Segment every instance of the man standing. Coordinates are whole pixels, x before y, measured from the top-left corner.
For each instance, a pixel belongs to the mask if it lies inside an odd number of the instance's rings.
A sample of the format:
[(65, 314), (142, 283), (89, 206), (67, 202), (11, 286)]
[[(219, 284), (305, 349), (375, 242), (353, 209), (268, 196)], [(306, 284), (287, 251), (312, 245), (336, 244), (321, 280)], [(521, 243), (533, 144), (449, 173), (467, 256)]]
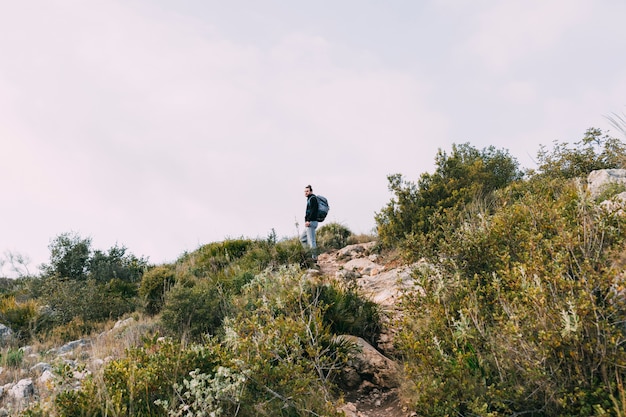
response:
[(304, 194), (307, 198), (307, 202), (305, 214), (305, 222), (304, 224), (305, 228), (300, 237), (300, 241), (305, 249), (308, 245), (310, 249), (313, 263), (316, 263), (317, 259), (316, 246), (316, 229), (318, 225), (318, 202), (317, 197), (313, 194), (311, 185), (307, 185), (304, 190)]

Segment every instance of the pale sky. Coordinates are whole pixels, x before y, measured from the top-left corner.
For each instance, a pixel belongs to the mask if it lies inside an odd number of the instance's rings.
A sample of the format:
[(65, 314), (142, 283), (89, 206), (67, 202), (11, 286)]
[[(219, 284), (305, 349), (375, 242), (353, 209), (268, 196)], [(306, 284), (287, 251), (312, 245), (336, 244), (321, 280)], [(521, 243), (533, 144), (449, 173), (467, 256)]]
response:
[(49, 242), (66, 231), (92, 238), (92, 249), (106, 250), (117, 244), (155, 264), (172, 261), (203, 244), (238, 237), (267, 237), (274, 228), (279, 238), (296, 237), (296, 219), (302, 228), (307, 183), (330, 200), (331, 210), (327, 222), (339, 222), (357, 233), (371, 233), (375, 227), (374, 217), (392, 197), (387, 187), (388, 174), (400, 173), (412, 182), (433, 169), (437, 149), (450, 150), (453, 143), (469, 143), (480, 149), (491, 145), (509, 150), (523, 168), (531, 168), (540, 145), (578, 141), (589, 127), (612, 130), (606, 116), (626, 111), (626, 3), (622, 0), (394, 0), (240, 1), (188, 0), (0, 0), (0, 190), (0, 258), (9, 251), (29, 257), (31, 270), (49, 259)]

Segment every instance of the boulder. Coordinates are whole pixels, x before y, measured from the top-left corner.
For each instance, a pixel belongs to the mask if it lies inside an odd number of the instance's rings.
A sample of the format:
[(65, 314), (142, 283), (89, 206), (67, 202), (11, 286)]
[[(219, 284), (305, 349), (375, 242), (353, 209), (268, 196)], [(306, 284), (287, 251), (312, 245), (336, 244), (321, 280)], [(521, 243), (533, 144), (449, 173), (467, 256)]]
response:
[(362, 338), (350, 335), (344, 335), (340, 338), (353, 342), (359, 350), (351, 360), (348, 366), (343, 371), (343, 383), (349, 387), (354, 387), (367, 383), (379, 388), (386, 389), (398, 388), (400, 379), (399, 377), (400, 369), (399, 365), (379, 352)]
[(13, 333), (12, 329), (3, 324), (0, 324), (0, 342), (4, 343), (9, 341), (13, 338)]
[(626, 186), (626, 169), (605, 169), (601, 170), (592, 171), (588, 176), (587, 181), (588, 190), (592, 198), (596, 198), (605, 190), (608, 185), (613, 184), (623, 185)]
[(27, 378), (19, 381), (9, 389), (8, 394), (14, 399), (18, 401), (22, 401), (28, 399), (34, 395), (34, 384), (32, 378)]

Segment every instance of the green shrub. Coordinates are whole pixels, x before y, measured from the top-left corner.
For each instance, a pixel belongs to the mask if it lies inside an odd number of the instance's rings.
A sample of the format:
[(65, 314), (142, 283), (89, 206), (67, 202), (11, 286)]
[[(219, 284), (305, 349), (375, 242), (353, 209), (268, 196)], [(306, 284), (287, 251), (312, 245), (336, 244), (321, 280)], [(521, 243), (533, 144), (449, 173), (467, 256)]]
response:
[(405, 180), (398, 174), (389, 176), (389, 189), (394, 195), (391, 201), (375, 216), (378, 234), (382, 244), (389, 248), (409, 244), (407, 254), (414, 260), (419, 259), (423, 242), (438, 242), (441, 237), (441, 228), (449, 223), (458, 221), (458, 214), (462, 212), (465, 206), (476, 198), (484, 197), (522, 177), (517, 161), (505, 150), (496, 150), (493, 146), (479, 150), (467, 144), (453, 145), (451, 155), (439, 149), (436, 159), (436, 169), (433, 174), (423, 173), (416, 184)]
[(160, 266), (148, 270), (143, 276), (139, 288), (139, 294), (143, 301), (145, 310), (149, 314), (155, 314), (159, 312), (163, 306), (166, 294), (174, 284), (176, 280), (174, 271), (171, 267), (165, 266)]
[(17, 302), (14, 296), (0, 298), (0, 322), (1, 322), (13, 330), (18, 336), (18, 338), (23, 338), (30, 335), (30, 330), (38, 318), (38, 306), (36, 300), (29, 300), (22, 302)]
[(299, 268), (293, 266), (259, 274), (243, 288), (237, 304), (239, 308), (236, 316), (225, 321), (223, 349), (229, 356), (228, 366), (234, 372), (247, 375), (246, 389), (241, 393), (240, 416), (291, 416), (314, 415), (334, 416), (339, 415), (333, 404), (335, 386), (333, 381), (353, 350), (353, 346), (342, 339), (337, 339), (323, 319), (326, 306), (319, 298), (314, 297), (307, 281), (303, 280)]
[(352, 233), (348, 228), (338, 223), (329, 223), (319, 228), (317, 232), (317, 242), (322, 250), (339, 249), (346, 246)]
[(101, 321), (120, 318), (123, 314), (136, 310), (137, 305), (136, 288), (135, 284), (125, 283), (118, 280), (112, 280), (106, 283), (100, 283), (90, 279), (85, 281), (53, 278), (47, 278), (43, 284), (41, 300), (51, 311), (49, 318), (56, 325), (68, 323), (78, 317), (85, 322), (94, 321)]
[(228, 306), (228, 299), (221, 289), (220, 285), (206, 280), (199, 280), (192, 286), (176, 285), (167, 293), (164, 306), (162, 310), (161, 321), (165, 329), (172, 334), (179, 336), (186, 335), (197, 340), (206, 334), (214, 334), (221, 325), (222, 321), (226, 314)]
[(597, 128), (591, 128), (586, 131), (584, 137), (571, 146), (566, 142), (554, 142), (552, 149), (548, 150), (545, 146), (541, 146), (540, 150), (537, 155), (538, 165), (538, 171), (535, 175), (546, 177), (566, 179), (580, 177), (586, 177), (592, 170), (619, 168), (626, 166), (626, 145), (618, 139), (610, 137)]
[(423, 292), (407, 297), (405, 315), (396, 341), (399, 352), (406, 360), (406, 369), (414, 385), (413, 398), (416, 410), (430, 416), (461, 415), (482, 415), (501, 416), (542, 411), (542, 415), (593, 415), (603, 409), (622, 416), (619, 404), (621, 381), (626, 377), (623, 323), (626, 318), (625, 302), (614, 289), (623, 285), (624, 278), (617, 274), (611, 254), (624, 244), (625, 219), (600, 209), (571, 183), (543, 178), (514, 186), (499, 194), (498, 209), (492, 212), (468, 209), (460, 227), (444, 229), (445, 239), (438, 244), (439, 256), (428, 258), (431, 266), (415, 273)]
[(211, 373), (215, 365), (215, 356), (201, 345), (185, 345), (169, 339), (160, 339), (155, 336), (140, 347), (129, 349), (126, 357), (107, 364), (100, 379), (88, 379), (79, 391), (67, 391), (56, 397), (55, 404), (60, 415), (73, 416), (99, 416), (114, 415), (122, 417), (147, 416), (163, 416), (167, 415), (163, 408), (154, 403), (158, 400), (166, 400), (176, 402), (175, 384), (182, 384), (184, 379), (194, 370), (205, 373)]
[(4, 353), (2, 363), (6, 366), (12, 368), (19, 368), (23, 361), (24, 355), (24, 351), (20, 348), (10, 348)]
[(315, 285), (309, 289), (311, 297), (324, 306), (323, 313), (323, 319), (333, 334), (347, 334), (361, 337), (376, 347), (381, 328), (380, 313), (378, 305), (360, 295), (356, 283), (352, 283), (348, 288), (341, 288), (337, 284)]

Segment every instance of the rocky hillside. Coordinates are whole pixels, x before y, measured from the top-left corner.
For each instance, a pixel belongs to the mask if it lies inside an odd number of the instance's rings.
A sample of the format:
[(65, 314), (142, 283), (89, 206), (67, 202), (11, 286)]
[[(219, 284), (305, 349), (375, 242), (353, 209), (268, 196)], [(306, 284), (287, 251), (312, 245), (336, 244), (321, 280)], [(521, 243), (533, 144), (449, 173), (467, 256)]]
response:
[[(375, 241), (347, 246), (339, 250), (320, 255), (317, 269), (312, 269), (301, 272), (310, 279), (322, 281), (333, 280), (343, 283), (356, 283), (365, 295), (380, 306), (384, 314), (384, 328), (375, 348), (364, 340), (351, 336), (343, 336), (352, 340), (361, 347), (361, 352), (342, 373), (341, 385), (344, 390), (344, 402), (338, 405), (347, 417), (405, 417), (418, 415), (402, 404), (400, 394), (403, 387), (402, 365), (393, 361), (394, 320), (403, 313), (400, 301), (403, 291), (419, 291), (412, 278), (412, 270), (419, 264), (405, 265), (389, 263), (372, 251)], [(38, 403), (43, 411), (47, 409), (55, 392), (80, 387), (86, 375), (98, 373), (104, 364), (123, 355), (126, 348), (140, 343), (142, 335), (149, 333), (157, 325), (150, 319), (145, 319), (138, 314), (119, 321), (109, 329), (93, 337), (76, 340), (61, 346), (35, 345), (9, 351), (3, 361), (6, 365), (0, 372), (0, 416), (19, 415), (19, 411)], [(607, 186), (616, 184), (623, 188), (626, 183), (626, 170), (602, 170), (591, 174), (588, 179), (587, 189), (592, 196), (602, 195)], [(620, 193), (604, 204), (623, 206), (626, 194)]]
[[(0, 389), (2, 405), (0, 416), (17, 415), (19, 411), (39, 402), (44, 410), (54, 393), (71, 388), (78, 388), (86, 375), (97, 372), (104, 364), (124, 354), (125, 349), (141, 340), (141, 336), (154, 328), (155, 324), (140, 318), (130, 317), (119, 321), (110, 329), (94, 337), (76, 340), (58, 347), (28, 346), (20, 347), (23, 355), (19, 369), (2, 369), (0, 375), (6, 383)], [(400, 366), (389, 358), (393, 356), (391, 326), (386, 326), (378, 343), (378, 350), (362, 339), (346, 335), (361, 347), (362, 352), (342, 374), (342, 385), (345, 390), (345, 403), (341, 407), (347, 417), (403, 417), (412, 415), (400, 402), (398, 394), (401, 379)], [(397, 301), (403, 290), (412, 289), (411, 266), (387, 266), (379, 256), (370, 252), (375, 242), (347, 246), (336, 251), (320, 255), (317, 269), (303, 271), (310, 279), (321, 280), (337, 279), (341, 282), (355, 281), (366, 295), (381, 306), (387, 325), (399, 313)]]

